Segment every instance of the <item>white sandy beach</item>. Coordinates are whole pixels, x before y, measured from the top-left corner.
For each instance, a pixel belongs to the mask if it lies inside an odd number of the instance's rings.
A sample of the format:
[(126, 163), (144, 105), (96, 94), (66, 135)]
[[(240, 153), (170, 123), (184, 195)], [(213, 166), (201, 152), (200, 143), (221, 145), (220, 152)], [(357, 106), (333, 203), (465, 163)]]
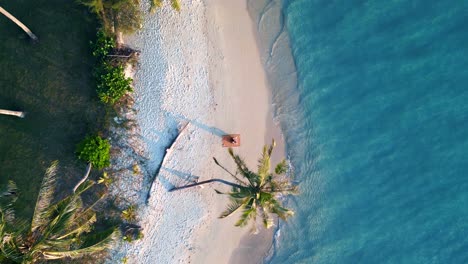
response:
[[(173, 192), (167, 192), (170, 188), (212, 178), (231, 179), (212, 160), (213, 155), (227, 167), (233, 169), (234, 165), (221, 143), (221, 135), (229, 133), (241, 133), (241, 147), (234, 150), (245, 158), (249, 166), (254, 167), (264, 144), (270, 143), (273, 136), (279, 143), (275, 153), (277, 157), (284, 155), (279, 129), (273, 123), (271, 100), (255, 37), (254, 26), (248, 14), (245, 1), (219, 0), (193, 0), (183, 2), (180, 14), (166, 6), (153, 15), (147, 14), (142, 30), (134, 36), (126, 37), (126, 42), (141, 51), (140, 62), (135, 74), (135, 115), (129, 114), (138, 126), (129, 132), (127, 144), (135, 146), (131, 150), (121, 154), (120, 158), (133, 156), (133, 160), (123, 162), (122, 167), (128, 167), (135, 163), (140, 165), (143, 175), (123, 175), (115, 184), (114, 195), (127, 203), (138, 203), (140, 211), (140, 223), (143, 228), (144, 238), (132, 243), (123, 243), (113, 253), (109, 263), (115, 263), (126, 256), (129, 263), (259, 263), (271, 245), (272, 231), (264, 231), (255, 236), (249, 235), (249, 228), (235, 228), (236, 215), (224, 220), (217, 218), (227, 205), (228, 199), (214, 192), (214, 188), (228, 190), (225, 186), (216, 184)], [(168, 155), (150, 192), (150, 199), (145, 203), (149, 180), (155, 173), (171, 140), (177, 135), (177, 129), (189, 123), (187, 128)]]

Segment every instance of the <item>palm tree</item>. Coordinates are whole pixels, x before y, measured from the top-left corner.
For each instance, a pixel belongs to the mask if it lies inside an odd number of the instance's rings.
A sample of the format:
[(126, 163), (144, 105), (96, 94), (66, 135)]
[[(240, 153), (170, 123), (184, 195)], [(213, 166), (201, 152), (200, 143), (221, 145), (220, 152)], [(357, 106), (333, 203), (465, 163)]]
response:
[[(56, 174), (58, 162), (54, 162), (48, 169), (42, 182), (31, 223), (14, 221), (13, 212), (10, 202), (0, 208), (0, 250), (1, 254), (0, 258), (15, 263), (35, 263), (47, 260), (70, 258), (76, 258), (95, 253), (107, 249), (119, 234), (119, 230), (113, 229), (97, 233), (90, 233), (97, 218), (93, 207), (98, 203), (100, 199), (89, 206), (85, 206), (81, 198), (82, 194), (93, 186), (95, 182), (87, 181), (80, 185), (74, 193), (53, 204)], [(15, 186), (11, 183), (7, 192), (3, 192), (1, 198), (10, 198), (16, 195)]]
[(7, 11), (1, 7), (0, 8), (0, 12), (17, 25), (26, 32), (29, 36), (29, 37), (35, 41), (37, 40), (37, 38), (28, 27), (25, 26), (22, 22), (17, 19)]
[(284, 208), (279, 198), (282, 196), (290, 194), (297, 194), (298, 188), (284, 175), (288, 170), (288, 165), (285, 159), (276, 165), (273, 174), (270, 170), (272, 152), (275, 145), (274, 139), (271, 145), (265, 145), (263, 149), (262, 155), (258, 162), (258, 169), (256, 173), (250, 170), (246, 165), (242, 158), (234, 153), (231, 147), (228, 151), (236, 165), (237, 171), (235, 174), (229, 171), (214, 158), (214, 162), (230, 175), (236, 182), (231, 182), (220, 179), (212, 179), (172, 189), (171, 191), (179, 190), (213, 182), (218, 182), (232, 186), (231, 192), (225, 193), (215, 190), (219, 194), (226, 194), (232, 199), (226, 210), (220, 216), (220, 218), (228, 217), (238, 210), (242, 210), (239, 220), (234, 225), (241, 227), (248, 225), (249, 220), (253, 222), (252, 232), (256, 232), (257, 220), (257, 216), (261, 217), (264, 227), (269, 228), (273, 226), (273, 221), (272, 214), (276, 215), (283, 220), (294, 214), (292, 210)]
[(24, 118), (25, 114), (24, 112), (19, 111), (15, 111), (0, 109), (0, 114), (7, 115), (16, 116), (22, 118)]

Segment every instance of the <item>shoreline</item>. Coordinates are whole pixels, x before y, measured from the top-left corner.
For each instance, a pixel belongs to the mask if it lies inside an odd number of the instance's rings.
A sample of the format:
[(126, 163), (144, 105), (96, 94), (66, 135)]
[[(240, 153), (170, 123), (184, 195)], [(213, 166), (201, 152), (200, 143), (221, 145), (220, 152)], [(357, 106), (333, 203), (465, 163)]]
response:
[[(209, 0), (206, 3), (206, 12), (209, 38), (213, 44), (211, 54), (219, 54), (219, 56), (212, 59), (211, 71), (216, 103), (222, 102), (224, 104), (216, 109), (217, 125), (221, 127), (228, 128), (233, 132), (244, 135), (243, 141), (244, 145), (234, 151), (244, 157), (249, 167), (255, 168), (258, 157), (264, 144), (269, 144), (274, 137), (277, 143), (272, 159), (273, 163), (279, 161), (284, 155), (284, 145), (279, 127), (274, 123), (273, 114), (272, 95), (261, 59), (255, 29), (255, 24), (247, 10), (247, 1)], [(258, 229), (262, 232), (254, 236), (250, 235), (249, 227), (241, 228), (235, 227), (234, 223), (239, 215), (234, 215), (227, 219), (213, 221), (215, 231), (210, 230), (207, 241), (213, 246), (211, 241), (215, 240), (224, 241), (210, 250), (223, 253), (218, 255), (206, 252), (195, 257), (197, 263), (261, 263), (270, 249), (273, 238), (273, 230)], [(225, 149), (215, 156), (221, 159), (223, 164), (232, 165), (232, 161), (227, 157)], [(218, 203), (218, 216), (228, 203), (223, 201)], [(229, 236), (229, 242), (222, 237)]]
[[(170, 186), (181, 186), (197, 180), (204, 180), (215, 177), (228, 179), (211, 160), (212, 155), (231, 170), (235, 167), (226, 150), (220, 146), (220, 136), (229, 133), (240, 133), (242, 146), (234, 150), (245, 158), (249, 167), (255, 167), (263, 145), (271, 143), (272, 136), (278, 142), (273, 157), (274, 162), (284, 155), (284, 144), (281, 132), (273, 117), (272, 91), (269, 87), (259, 50), (254, 21), (247, 11), (247, 1), (227, 1), (202, 0), (183, 4), (181, 14), (175, 14), (165, 5), (156, 15), (145, 13), (144, 25), (141, 31), (125, 38), (125, 42), (141, 51), (140, 60), (135, 73), (135, 103), (134, 122), (138, 124), (127, 136), (127, 145), (137, 146), (125, 155), (136, 160), (143, 172), (138, 180), (133, 180), (131, 175), (118, 180), (113, 196), (138, 204), (140, 222), (145, 236), (140, 240), (130, 243), (123, 242), (113, 250), (109, 264), (127, 257), (129, 263), (242, 263), (255, 257), (260, 264), (272, 247), (274, 228), (255, 236), (249, 235), (249, 228), (234, 227), (237, 215), (222, 220), (217, 218), (228, 203), (228, 199), (215, 193), (214, 189), (229, 190), (219, 184), (169, 193)], [(152, 190), (148, 190), (149, 183), (164, 155), (168, 143), (186, 123), (190, 123), (185, 134), (181, 136), (155, 181)], [(148, 191), (152, 193), (147, 207), (143, 201)], [(133, 162), (125, 162), (124, 167), (130, 166)], [(147, 10), (144, 3), (142, 9)]]

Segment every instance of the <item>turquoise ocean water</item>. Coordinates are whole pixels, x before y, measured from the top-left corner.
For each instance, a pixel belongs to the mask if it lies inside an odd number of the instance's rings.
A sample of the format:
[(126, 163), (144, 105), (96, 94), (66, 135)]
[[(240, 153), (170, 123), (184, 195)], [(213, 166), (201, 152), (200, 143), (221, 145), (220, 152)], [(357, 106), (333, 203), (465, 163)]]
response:
[(296, 211), (296, 216), (281, 227), (270, 263), (468, 263), (468, 1), (368, 1), (292, 0), (283, 2), (283, 12), (297, 71), (296, 106), (286, 99), (275, 96), (280, 120), (283, 126), (289, 153), (302, 193), (288, 202)]

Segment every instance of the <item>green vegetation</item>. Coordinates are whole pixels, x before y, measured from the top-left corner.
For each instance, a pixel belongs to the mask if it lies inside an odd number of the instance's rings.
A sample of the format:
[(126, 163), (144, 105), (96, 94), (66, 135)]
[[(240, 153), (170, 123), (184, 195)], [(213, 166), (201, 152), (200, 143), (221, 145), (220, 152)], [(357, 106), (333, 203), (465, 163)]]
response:
[(137, 213), (137, 207), (133, 205), (131, 205), (125, 210), (123, 210), (121, 215), (122, 219), (128, 222), (134, 222), (136, 221)]
[[(271, 161), (270, 161), (275, 142), (273, 141), (271, 145), (265, 145), (263, 149), (262, 155), (258, 162), (258, 168), (256, 173), (248, 168), (241, 157), (235, 154), (230, 147), (228, 151), (235, 163), (237, 168), (237, 173), (235, 174), (229, 171), (214, 158), (215, 163), (228, 173), (236, 182), (230, 182), (220, 179), (213, 179), (175, 188), (172, 190), (179, 190), (213, 182), (220, 182), (232, 186), (232, 191), (225, 193), (215, 190), (219, 194), (226, 194), (231, 198), (231, 202), (225, 211), (221, 214), (220, 218), (225, 218), (240, 210), (242, 211), (240, 218), (235, 225), (241, 227), (246, 226), (250, 220), (253, 222), (252, 232), (257, 231), (257, 216), (261, 218), (263, 224), (266, 228), (270, 228), (273, 224), (272, 214), (276, 215), (284, 221), (295, 213), (284, 207), (278, 197), (290, 194), (297, 194), (298, 187), (292, 183), (290, 179), (284, 175), (288, 168), (287, 162), (284, 160), (277, 164), (273, 173), (270, 171)], [(242, 178), (238, 177), (239, 173)]]
[[(105, 30), (109, 32), (118, 32), (131, 33), (141, 28), (142, 22), (142, 15), (139, 7), (140, 3), (140, 0), (79, 0), (80, 3), (88, 7), (92, 13), (96, 14), (102, 23)], [(162, 7), (163, 1), (161, 0), (150, 0), (150, 12), (155, 12), (158, 8)], [(179, 13), (181, 9), (180, 0), (170, 0), (171, 7)]]
[[(67, 143), (79, 139), (89, 130), (106, 134), (108, 115), (104, 116), (104, 107), (90, 99), (92, 85), (90, 64), (85, 62), (91, 60), (90, 54), (85, 54), (87, 42), (95, 32), (96, 21), (71, 2), (55, 0), (29, 1), (27, 9), (23, 8), (24, 2), (6, 2), (7, 9), (12, 10), (37, 32), (42, 40), (33, 46), (25, 45), (24, 38), (18, 38), (17, 28), (0, 27), (0, 35), (5, 36), (1, 43), (0, 56), (2, 60), (0, 82), (4, 88), (0, 102), (12, 109), (19, 107), (35, 114), (35, 118), (27, 120), (20, 126), (0, 121), (0, 129), (10, 132), (0, 140), (0, 149), (7, 151), (0, 153), (3, 172), (16, 178), (21, 189), (28, 190), (29, 196), (34, 197), (38, 189), (41, 178), (33, 176), (44, 164), (60, 155), (64, 160), (66, 173), (74, 171), (76, 158), (72, 156), (74, 148)], [(21, 263), (43, 262), (47, 260), (76, 258), (105, 249), (118, 233), (114, 229), (101, 233), (94, 230), (97, 217), (93, 209), (97, 201), (88, 207), (81, 197), (86, 191), (86, 202), (95, 194), (89, 190), (95, 183), (87, 180), (91, 166), (86, 175), (70, 195), (56, 202), (54, 201), (55, 163), (44, 178), (36, 205), (30, 200), (18, 201), (15, 207), (20, 210), (19, 215), (26, 219), (34, 212), (32, 223), (14, 219), (13, 203), (17, 198), (16, 186), (11, 182), (7, 191), (0, 193), (0, 263), (16, 262)], [(131, 88), (131, 79), (124, 77), (124, 66), (128, 61), (126, 51), (116, 45), (115, 32), (131, 32), (141, 27), (141, 17), (138, 0), (79, 0), (98, 16), (102, 29), (98, 31), (97, 40), (92, 44), (93, 54), (96, 59), (94, 74), (98, 96), (104, 103), (115, 105)], [(100, 169), (110, 165), (110, 143), (99, 136), (88, 137), (78, 145), (78, 157)], [(140, 226), (128, 225), (124, 236), (132, 240), (143, 237)], [(129, 208), (120, 215), (129, 222), (136, 220), (136, 209)], [(61, 186), (70, 186), (75, 181), (73, 174), (62, 179)], [(108, 187), (112, 181), (106, 173), (98, 181)], [(172, 0), (171, 5), (175, 10), (180, 11), (179, 1)], [(18, 168), (17, 159), (29, 165)], [(53, 151), (42, 151), (46, 145)], [(98, 192), (106, 188), (97, 185)], [(120, 210), (113, 215), (119, 217)], [(109, 216), (110, 209), (104, 213)]]
[(98, 179), (98, 184), (102, 184), (108, 188), (113, 181), (112, 178), (110, 178), (107, 172), (104, 172), (102, 176)]
[(102, 23), (105, 30), (109, 32), (114, 32), (121, 31), (125, 33), (129, 33), (135, 31), (141, 27), (141, 13), (139, 7), (139, 0), (79, 0), (80, 3), (88, 7), (92, 13), (96, 14)]
[(95, 136), (87, 136), (83, 141), (78, 144), (77, 149), (78, 158), (84, 161), (91, 163), (95, 167), (99, 169), (105, 168), (110, 165), (110, 144), (108, 140), (104, 139), (97, 135)]
[(122, 65), (114, 66), (104, 61), (101, 66), (96, 70), (97, 86), (97, 92), (100, 99), (103, 103), (114, 105), (116, 103), (128, 92), (133, 91), (131, 84), (133, 80), (130, 78), (126, 78), (124, 73), (124, 69)]
[(114, 38), (105, 33), (103, 30), (99, 30), (96, 35), (96, 41), (94, 42), (90, 42), (91, 44), (92, 49), (92, 53), (94, 57), (101, 61), (105, 60), (107, 55), (116, 47), (116, 43)]
[(78, 161), (75, 153), (76, 145), (88, 132), (101, 131), (106, 132), (105, 123), (105, 106), (96, 99), (95, 92), (96, 88), (92, 72), (93, 59), (89, 47), (89, 40), (95, 39), (97, 20), (83, 7), (73, 1), (51, 0), (19, 0), (17, 1), (1, 1), (0, 5), (12, 13), (32, 30), (39, 38), (39, 42), (34, 42), (13, 23), (0, 14), (0, 104), (0, 108), (12, 110), (22, 110), (26, 112), (26, 118), (20, 120), (6, 116), (0, 116), (0, 166), (2, 170), (0, 174), (0, 186), (7, 184), (9, 180), (13, 180), (23, 192), (16, 202), (16, 216), (24, 218), (31, 217), (43, 175), (42, 173), (53, 160), (59, 158), (65, 178), (59, 180), (62, 188), (73, 187), (82, 176), (75, 172), (83, 170), (83, 164)]
[(114, 228), (100, 232), (91, 232), (97, 220), (96, 213), (93, 209), (100, 199), (99, 199), (87, 207), (80, 196), (94, 185), (92, 181), (87, 181), (80, 185), (77, 191), (54, 203), (54, 197), (57, 166), (58, 162), (54, 162), (48, 169), (43, 179), (32, 219), (30, 223), (15, 219), (13, 205), (18, 193), (14, 183), (10, 182), (7, 189), (0, 194), (0, 263), (35, 263), (50, 260), (76, 258), (97, 253), (107, 249), (120, 233)]
[(131, 242), (142, 239), (144, 236), (144, 235), (141, 230), (139, 230), (134, 233), (129, 233), (131, 234), (124, 235), (122, 239), (127, 242)]
[[(109, 32), (119, 32), (130, 33), (135, 31), (141, 27), (142, 23), (141, 12), (139, 8), (140, 0), (79, 0), (80, 3), (88, 7), (92, 13), (96, 14), (102, 23), (105, 30)], [(150, 0), (150, 12), (154, 12), (163, 5), (163, 0)], [(173, 9), (179, 12), (181, 9), (180, 0), (170, 0), (170, 3)]]
[(90, 42), (93, 50), (92, 55), (97, 58), (97, 63), (94, 74), (97, 82), (97, 90), (98, 96), (103, 103), (113, 105), (117, 103), (127, 92), (131, 92), (132, 90), (131, 84), (133, 80), (125, 77), (123, 65), (124, 65), (125, 61), (117, 60), (111, 60), (109, 56), (117, 52), (115, 39), (107, 34), (104, 30), (99, 30), (97, 33), (97, 37), (96, 42)]
[[(151, 7), (150, 8), (150, 12), (154, 13), (158, 8), (162, 7), (163, 3), (163, 0), (150, 0)], [(181, 7), (180, 2), (179, 0), (170, 0), (172, 8), (177, 11), (180, 12)]]

